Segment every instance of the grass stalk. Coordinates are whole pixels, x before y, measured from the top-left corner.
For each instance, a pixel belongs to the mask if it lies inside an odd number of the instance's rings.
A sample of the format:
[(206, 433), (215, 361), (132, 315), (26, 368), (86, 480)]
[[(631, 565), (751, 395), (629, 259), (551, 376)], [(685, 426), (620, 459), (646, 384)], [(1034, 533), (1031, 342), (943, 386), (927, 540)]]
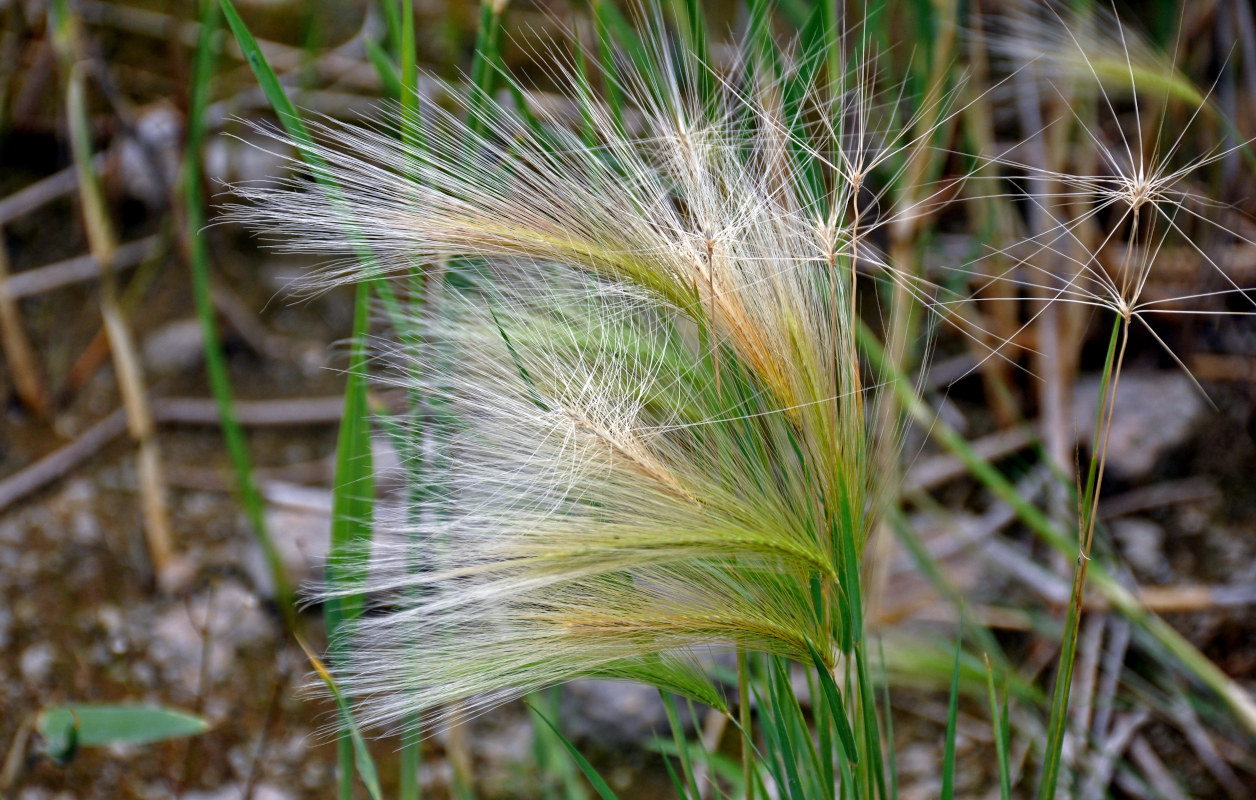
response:
[(148, 400), (141, 361), (119, 300), (116, 279), (111, 267), (117, 244), (102, 184), (94, 163), (85, 87), (86, 62), (80, 60), (80, 31), (64, 0), (57, 0), (52, 5), (53, 42), (62, 69), (71, 148), (78, 178), (79, 196), (89, 247), (101, 270), (101, 313), (131, 436), (137, 447), (136, 465), (145, 535), (153, 571), (159, 585), (171, 590), (185, 578), (174, 556), (173, 540), (156, 430)]
[(535, 705), (529, 703), (529, 709), (534, 719), (540, 721), (542, 725), (548, 728), (561, 743), (602, 800), (618, 800), (617, 796), (607, 783), (579, 751), (561, 732), (555, 723), (537, 709)]
[(199, 31), (193, 71), (187, 122), (188, 136), (183, 166), (183, 235), (191, 273), (195, 308), (202, 332), (207, 375), (217, 407), (223, 436), (234, 471), (240, 498), (266, 563), (274, 591), (276, 604), (289, 630), (297, 630), (298, 621), (293, 589), (266, 522), (264, 501), (253, 476), (252, 464), (246, 439), (234, 412), (234, 393), (218, 330), (212, 296), (208, 250), (202, 230), (205, 224), (203, 201), (204, 180), (200, 161), (205, 131), (204, 116), (210, 100), (219, 22), (218, 4), (213, 0), (202, 0)]
[(988, 697), (992, 721), (999, 772), (1000, 796), (1001, 800), (1011, 800), (1011, 772), (1009, 752), (1009, 725), (1007, 709), (1007, 694), (1005, 688), (1003, 705), (1001, 709), (997, 697), (993, 671), (988, 654), (984, 659), (986, 668)]
[(1074, 667), (1079, 629), (1083, 608), (1085, 585), (1098, 512), (1098, 505), (1119, 380), (1128, 338), (1129, 317), (1120, 317), (1114, 326), (1102, 378), (1097, 414), (1098, 426), (1082, 505), (1073, 582), (1056, 680), (1053, 692), (1042, 778), (1039, 789), (1039, 800), (1050, 800), (1054, 798), (1061, 768), (1064, 736), (1067, 728), (1067, 709)]
[(739, 698), (738, 702), (739, 724), (743, 738), (740, 745), (742, 771), (745, 790), (744, 794), (745, 800), (754, 800), (755, 778), (755, 755), (752, 747), (753, 737), (751, 695), (751, 677), (748, 652), (744, 648), (737, 648), (737, 671)]
[(959, 684), (962, 643), (957, 643), (948, 701), (942, 770), (942, 782), (939, 796), (941, 800), (953, 800), (955, 796), (956, 748), (959, 690)]
[(24, 325), (16, 298), (9, 292), (8, 281), (10, 274), (7, 244), (3, 229), (0, 227), (0, 350), (8, 364), (15, 391), (19, 399), (28, 410), (38, 418), (46, 419), (50, 415), (51, 408), (44, 380)]
[[(398, 49), (401, 82), (399, 94), (402, 138), (406, 145), (416, 148), (423, 147), (419, 131), (419, 106), (417, 56), (414, 8), (414, 0), (403, 0), (400, 10)], [(412, 713), (403, 727), (398, 800), (419, 800), (418, 772), (421, 761), (422, 726), (418, 715)], [(418, 444), (407, 452), (407, 458), (418, 480), (410, 479), (416, 484), (423, 486), (425, 467), (423, 448), (425, 440), (424, 432), (420, 430), (413, 434)], [(408, 310), (413, 318), (421, 319), (423, 314), (424, 276), (421, 269), (416, 268), (412, 282), (413, 288)], [(409, 398), (412, 420), (420, 420), (423, 409), (423, 399), (416, 390), (411, 390)], [(409, 506), (421, 510), (421, 497), (411, 496)], [(409, 330), (411, 338), (421, 343), (422, 331)], [(416, 368), (422, 369), (424, 365), (419, 363)]]
[[(326, 580), (330, 589), (345, 589), (324, 606), (332, 657), (337, 664), (343, 663), (355, 619), (361, 614), (363, 598), (359, 590), (366, 566), (359, 556), (371, 536), (374, 505), (374, 490), (366, 375), (366, 337), (369, 329), (371, 288), (376, 290), (401, 331), (407, 329), (393, 291), (379, 276), (379, 270), (353, 222), (345, 218), (345, 233), (355, 245), (368, 274), (356, 287), (350, 357), (345, 387), (345, 408), (338, 437), (333, 492), (333, 517)], [(313, 140), (257, 43), (229, 0), (219, 0), (227, 22), (277, 116), (319, 184), (334, 203), (341, 196), (338, 184), (331, 178), (321, 157), (312, 148)], [(359, 747), (355, 735), (356, 727), (347, 702), (340, 705), (340, 737), (338, 741), (338, 796), (344, 800), (352, 798), (355, 773), (367, 781), (368, 776), (362, 769), (364, 748)]]
[(677, 753), (681, 766), (681, 772), (689, 800), (699, 800), (699, 789), (695, 780), (688, 740), (680, 723), (674, 700), (669, 694), (660, 690), (660, 696), (663, 702), (672, 736), (677, 748)]
[[(336, 449), (336, 463), (333, 492), (333, 513), (327, 581), (330, 586), (359, 586), (366, 566), (360, 560), (360, 548), (370, 539), (374, 499), (366, 375), (366, 343), (370, 314), (370, 285), (362, 281), (356, 291), (350, 360), (345, 389), (345, 406)], [(334, 660), (342, 663), (347, 655), (353, 624), (361, 613), (363, 600), (361, 593), (349, 593), (327, 603), (328, 634)], [(348, 735), (349, 720), (342, 720), (342, 733), (338, 742), (340, 767), (339, 797), (350, 800), (353, 794), (354, 758), (353, 742)]]

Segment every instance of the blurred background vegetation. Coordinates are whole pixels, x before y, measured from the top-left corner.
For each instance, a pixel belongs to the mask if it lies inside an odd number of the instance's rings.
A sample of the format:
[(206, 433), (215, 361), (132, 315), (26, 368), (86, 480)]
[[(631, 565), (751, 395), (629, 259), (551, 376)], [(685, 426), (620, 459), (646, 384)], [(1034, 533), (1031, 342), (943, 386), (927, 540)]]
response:
[[(330, 704), (300, 694), (311, 668), (297, 638), (321, 648), (321, 611), (294, 606), (293, 588), (320, 578), (336, 500), (333, 483), (355, 297), (343, 290), (295, 300), (287, 289), (312, 263), (264, 251), (239, 227), (214, 222), (231, 184), (279, 175), (282, 159), (255, 145), (247, 121), (274, 118), (269, 99), (212, 5), (179, 0), (0, 0), (0, 487), (0, 793), (24, 800), (59, 797), (328, 798), (339, 780)], [(1088, 434), (1106, 338), (1088, 338), (1085, 313), (1008, 284), (991, 292), (989, 276), (942, 269), (1034, 227), (1033, 210), (1008, 200), (961, 215), (933, 212), (917, 231), (921, 274), (965, 297), (983, 289), (1001, 299), (962, 307), (963, 323), (1009, 343), (998, 360), (923, 310), (902, 360), (919, 389), (920, 411), (908, 436), (901, 508), (883, 539), (884, 589), (871, 622), (886, 644), (901, 797), (937, 796), (957, 618), (965, 618), (964, 695), (956, 718), (959, 795), (998, 796), (982, 653), (1012, 674), (1012, 765), (1033, 773), (1072, 569), (1040, 534), (1076, 523), (1052, 464), (1069, 469)], [(1156, 337), (1136, 330), (1130, 347), (1096, 554), (1111, 583), (1139, 597), (1137, 609), (1123, 607), (1114, 589), (1093, 591), (1082, 626), (1067, 759), (1085, 797), (1248, 797), (1256, 794), (1254, 742), (1217, 693), (1256, 684), (1256, 330), (1249, 317), (1181, 315), (1159, 321)], [(1035, 88), (1006, 84), (985, 44), (983, 19), (1004, 3), (900, 0), (875, 17), (888, 85), (967, 87), (939, 145), (957, 154), (932, 168), (962, 173), (964, 154), (998, 152), (1014, 137), (1028, 137), (1023, 162), (1057, 170), (1082, 158), (1083, 136), (1028, 136), (1070, 113), (1103, 134), (1093, 108)], [(404, 74), (399, 5), (389, 0), (240, 0), (236, 8), (300, 110), (343, 118), (376, 114)], [(1256, 132), (1256, 25), (1246, 0), (1151, 0), (1114, 9), (1200, 89), (1216, 112), (1195, 117), (1176, 105), (1158, 112), (1187, 157), (1228, 149)], [(474, 55), (487, 26), (501, 26), (491, 51), (543, 103), (570, 104), (553, 71), (578, 35), (596, 53), (589, 7), (552, 0), (502, 3), (414, 1), (421, 101), (441, 102), (433, 76), (501, 88)], [(407, 751), (387, 740), (372, 746), (386, 797), (407, 792), (398, 762), (419, 756), (423, 796), (576, 797), (588, 794), (562, 749), (518, 707), (508, 707)], [(541, 700), (624, 799), (673, 795), (652, 733), (668, 723), (655, 693), (626, 685), (583, 683)], [(1225, 229), (1161, 253), (1146, 296), (1167, 299), (1225, 289), (1209, 259), (1242, 287), (1256, 286), (1256, 180), (1240, 148), (1194, 177)], [(178, 707), (208, 720), (211, 730), (193, 738), (86, 749), (56, 764), (36, 729), (39, 711), (64, 702), (126, 702)], [(711, 29), (729, 40), (746, 29), (744, 4), (701, 4)], [(785, 0), (775, 15), (778, 37), (787, 42), (811, 13), (809, 0)], [(384, 436), (372, 442), (381, 495), (396, 457)], [(1241, 312), (1247, 298), (1225, 295), (1182, 306)], [(689, 721), (710, 739), (712, 720), (699, 714)]]

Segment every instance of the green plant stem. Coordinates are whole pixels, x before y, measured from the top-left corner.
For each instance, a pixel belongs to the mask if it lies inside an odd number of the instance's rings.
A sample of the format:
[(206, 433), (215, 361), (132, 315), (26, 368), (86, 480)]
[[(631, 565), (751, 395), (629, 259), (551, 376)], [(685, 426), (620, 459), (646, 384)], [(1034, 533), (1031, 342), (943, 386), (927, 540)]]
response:
[(1006, 708), (1001, 712), (997, 697), (992, 667), (988, 655), (984, 659), (986, 669), (988, 697), (995, 740), (996, 756), (998, 762), (1001, 800), (1011, 800), (1011, 774), (1007, 739), (1005, 733), (1008, 730)]
[(692, 800), (696, 800), (699, 796), (694, 776), (687, 738), (680, 724), (674, 702), (671, 696), (660, 690), (666, 713), (677, 751), (689, 796)]
[[(401, 130), (403, 143), (417, 149), (423, 146), (419, 123), (418, 73), (416, 59), (415, 21), (413, 0), (403, 0), (400, 17), (400, 35), (397, 43), (400, 71)], [(422, 722), (416, 713), (408, 716), (404, 725), (399, 777), (398, 800), (420, 800), (418, 773), (421, 762)], [(418, 349), (421, 343), (421, 326), (424, 277), (420, 268), (414, 278), (415, 294), (411, 297), (409, 312), (416, 322), (406, 330), (399, 332), (405, 335), (409, 331), (410, 345)], [(417, 439), (417, 447), (411, 448), (407, 454), (419, 483), (423, 484), (423, 430), (414, 430), (411, 435)], [(422, 398), (418, 389), (411, 389), (408, 401), (413, 412), (412, 419), (421, 419)], [(410, 497), (407, 504), (421, 512), (423, 497)], [(413, 493), (422, 494), (421, 490)]]
[(420, 797), (419, 774), (421, 763), (421, 741), (416, 738), (421, 729), (420, 723), (416, 715), (412, 715), (406, 719), (404, 734), (405, 738), (401, 749), (399, 761), (399, 779), (397, 797), (401, 800), (416, 800)]
[(254, 479), (247, 441), (235, 415), (233, 391), (218, 331), (210, 284), (208, 250), (202, 231), (205, 221), (202, 199), (203, 181), (200, 159), (204, 137), (204, 114), (209, 102), (212, 77), (214, 69), (219, 16), (217, 3), (212, 0), (202, 0), (200, 26), (192, 80), (188, 117), (188, 137), (183, 168), (183, 188), (184, 234), (192, 280), (195, 307), (202, 331), (207, 373), (241, 500), (266, 563), (274, 589), (276, 603), (289, 630), (296, 630), (297, 620), (293, 591), (281, 558), (266, 524), (263, 499)]
[[(400, 331), (406, 331), (406, 319), (391, 288), (382, 278), (378, 264), (352, 219), (344, 218), (345, 232), (370, 278), (359, 283), (355, 298), (351, 356), (346, 383), (345, 404), (337, 445), (333, 495), (333, 514), (329, 560), (326, 570), (328, 587), (341, 593), (324, 607), (333, 660), (342, 661), (352, 624), (362, 609), (362, 547), (370, 540), (374, 498), (366, 377), (366, 340), (370, 315), (370, 291), (373, 286)], [(282, 125), (333, 206), (340, 208), (342, 191), (313, 146), (313, 140), (300, 115), (230, 0), (219, 1), (233, 35)], [(337, 695), (341, 734), (338, 747), (339, 778), (338, 797), (348, 800), (352, 797), (355, 770), (374, 797), (378, 795), (375, 767), (352, 718), (349, 700)], [(328, 685), (335, 687), (328, 674)]]
[(1079, 529), (1079, 541), (1070, 600), (1052, 702), (1042, 779), (1039, 789), (1039, 800), (1050, 800), (1054, 798), (1062, 762), (1063, 741), (1067, 723), (1067, 708), (1073, 675), (1080, 622), (1083, 610), (1084, 590), (1097, 516), (1098, 504), (1112, 423), (1118, 385), (1128, 338), (1129, 317), (1120, 317), (1114, 328), (1105, 364), (1097, 417), (1100, 424), (1096, 431), (1097, 448), (1092, 455)]
[(471, 82), (471, 93), (468, 111), (468, 124), (473, 134), (481, 137), (485, 132), (485, 122), (483, 110), (490, 101), (495, 80), (501, 34), (501, 18), (508, 4), (508, 0), (481, 0), (480, 20), (470, 76)]
[[(366, 340), (369, 324), (370, 284), (360, 281), (356, 291), (350, 362), (346, 384), (344, 410), (336, 449), (331, 546), (326, 572), (328, 584), (345, 592), (327, 603), (328, 635), (334, 659), (342, 664), (353, 624), (361, 613), (363, 598), (358, 588), (361, 582), (360, 569), (364, 568), (358, 548), (370, 538), (373, 507), (373, 478), (371, 458), (369, 409), (367, 405), (366, 364)], [(342, 733), (338, 742), (340, 769), (339, 797), (346, 800), (352, 799), (355, 754), (348, 732), (349, 720), (342, 720)]]
[(750, 744), (753, 738), (752, 729), (752, 720), (750, 675), (748, 654), (745, 648), (737, 648), (737, 668), (739, 695), (739, 724), (744, 738), (741, 743), (741, 758), (743, 777), (745, 788), (744, 800), (754, 800), (754, 754)]
[(962, 627), (957, 638), (955, 656), (951, 679), (947, 713), (942, 772), (942, 783), (939, 796), (941, 800), (953, 800), (955, 793), (956, 743), (961, 659), (963, 650)]

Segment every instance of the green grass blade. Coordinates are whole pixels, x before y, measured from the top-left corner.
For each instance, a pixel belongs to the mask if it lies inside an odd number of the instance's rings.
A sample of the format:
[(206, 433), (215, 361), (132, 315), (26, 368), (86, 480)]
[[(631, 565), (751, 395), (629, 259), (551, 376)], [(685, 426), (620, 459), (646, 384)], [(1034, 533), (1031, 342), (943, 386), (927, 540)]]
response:
[(809, 730), (789, 677), (789, 662), (779, 656), (768, 656), (769, 673), (766, 677), (770, 699), (767, 717), (775, 729), (775, 740), (769, 747), (770, 752), (777, 754), (783, 765), (790, 797), (808, 800), (823, 797), (824, 793), (814, 782), (820, 771), (815, 761), (816, 754), (811, 744)]
[(737, 655), (738, 715), (737, 724), (744, 738), (740, 743), (742, 768), (742, 776), (745, 792), (745, 800), (754, 800), (754, 756), (752, 746), (753, 742), (752, 711), (750, 698), (751, 694), (749, 656), (744, 647), (738, 647)]
[(402, 37), (402, 17), (399, 3), (395, 0), (379, 0), (379, 5), (385, 20), (388, 39), (393, 47), (399, 47)]
[(816, 650), (809, 645), (809, 650), (822, 687), (824, 698), (828, 705), (843, 753), (847, 761), (852, 765), (858, 763), (858, 753), (853, 732), (835, 680)]
[[(834, 726), (830, 719), (831, 712), (826, 702), (813, 702), (812, 711), (814, 726), (816, 730), (817, 750), (820, 755), (819, 766), (820, 770), (819, 779), (823, 787), (833, 787), (838, 784), (834, 769), (834, 749), (835, 743)], [(818, 675), (809, 670), (807, 674), (809, 696), (818, 699), (822, 694)]]
[(605, 33), (608, 46), (613, 43), (624, 51), (636, 70), (643, 76), (657, 76), (658, 66), (655, 59), (643, 42), (640, 36), (611, 0), (593, 0), (592, 5), (593, 11), (600, 36)]
[(784, 796), (788, 796), (784, 788), (789, 786), (789, 779), (784, 768), (777, 715), (773, 702), (773, 693), (770, 681), (765, 677), (768, 661), (771, 657), (764, 654), (748, 654), (750, 677), (749, 685), (756, 702), (755, 710), (763, 740), (763, 749), (755, 745), (751, 731), (742, 728), (743, 745), (751, 749), (757, 762), (765, 766), (775, 784)]
[(403, 95), (403, 86), (401, 74), (393, 60), (379, 43), (368, 39), (365, 43), (366, 55), (378, 74), (382, 85), (384, 95), (394, 99), (400, 99)]
[(992, 667), (988, 655), (985, 659), (987, 678), (988, 696), (992, 721), (999, 772), (1001, 800), (1010, 800), (1011, 792), (1010, 778), (1011, 774), (1006, 734), (1008, 727), (1006, 721), (1006, 705), (1001, 713), (996, 691)]
[(404, 738), (400, 752), (397, 796), (399, 800), (416, 800), (420, 797), (419, 774), (421, 763), (421, 728), (417, 715), (413, 715), (405, 721)]
[[(418, 86), (417, 51), (413, 0), (403, 0), (400, 9), (400, 36), (397, 44), (400, 69), (398, 96), (401, 106), (401, 136), (404, 144), (419, 152), (425, 145), (419, 125), (420, 117)], [(419, 800), (420, 792), (418, 773), (421, 762), (422, 729), (419, 715), (413, 714), (405, 722), (399, 768), (398, 800)], [(424, 437), (422, 430), (414, 430), (411, 435), (418, 441), (397, 451), (405, 456), (415, 474), (410, 480), (420, 487), (425, 485), (423, 473), (425, 465), (423, 450)], [(424, 279), (420, 266), (416, 265), (412, 278), (413, 290), (410, 303), (410, 312), (413, 318), (421, 320), (424, 297)], [(421, 488), (411, 491), (408, 500), (415, 515), (420, 512), (424, 492)], [(409, 390), (408, 402), (411, 409), (421, 412), (423, 399), (418, 388)], [(410, 338), (417, 342), (421, 336), (421, 330), (408, 330)], [(393, 0), (385, 0), (390, 6)]]
[(1103, 372), (1096, 410), (1096, 425), (1081, 511), (1074, 575), (1052, 700), (1042, 778), (1039, 788), (1039, 798), (1050, 800), (1054, 797), (1062, 765), (1064, 738), (1067, 725), (1067, 712), (1075, 663), (1084, 590), (1090, 559), (1090, 538), (1093, 533), (1096, 494), (1100, 491), (1102, 452), (1101, 443), (1109, 416), (1110, 404), (1115, 402), (1113, 381), (1119, 369), (1118, 339), (1127, 324), (1119, 316), (1114, 325)]
[(942, 783), (939, 800), (954, 800), (954, 789), (956, 761), (956, 746), (960, 669), (962, 650), (962, 635), (957, 641), (949, 697), (942, 774)]
[[(327, 579), (329, 587), (359, 584), (360, 558), (355, 565), (352, 555), (371, 534), (370, 519), (373, 509), (373, 478), (370, 461), (369, 422), (367, 415), (365, 368), (365, 339), (369, 318), (369, 288), (363, 281), (358, 287), (355, 303), (351, 357), (345, 395), (345, 410), (338, 439), (333, 497), (333, 517)], [(313, 147), (313, 140), (298, 113), (248, 29), (229, 0), (220, 0), (225, 19), (285, 131), (296, 145), (314, 177), (334, 202), (340, 196), (339, 188), (328, 172), (325, 162)], [(355, 771), (376, 797), (379, 782), (348, 705), (327, 675), (340, 709), (341, 737), (338, 746), (339, 775), (338, 796), (344, 800), (352, 799)], [(341, 659), (350, 624), (361, 610), (361, 596), (351, 592), (327, 604), (325, 614), (334, 659)], [(359, 244), (357, 251), (369, 274), (377, 274), (371, 252)], [(388, 306), (395, 309), (396, 301), (387, 285), (378, 279), (374, 282)], [(347, 232), (355, 243), (361, 242), (357, 231), (347, 222)]]
[(480, 20), (470, 73), (471, 85), (468, 112), (468, 125), (473, 135), (482, 136), (485, 132), (484, 107), (490, 102), (497, 75), (496, 66), (500, 60), (501, 16), (505, 9), (506, 3), (495, 0), (481, 0)]
[[(295, 145), (314, 178), (328, 193), (329, 198), (335, 203), (341, 196), (340, 188), (327, 170), (327, 164), (314, 147), (314, 141), (301, 117), (257, 43), (230, 0), (219, 0), (229, 27), (285, 132)], [(346, 220), (346, 233), (354, 244), (358, 256), (398, 330), (407, 328), (406, 318), (400, 311), (395, 294), (387, 283), (378, 279), (380, 271), (372, 255), (362, 242), (362, 237), (350, 221)]]
[[(361, 552), (364, 543), (370, 540), (374, 481), (371, 458), (369, 409), (367, 404), (366, 355), (366, 339), (369, 317), (369, 284), (362, 282), (357, 285), (350, 362), (346, 381), (344, 411), (337, 442), (330, 549), (325, 577), (330, 588), (360, 586), (365, 575), (366, 564)], [(343, 660), (353, 623), (361, 613), (363, 598), (358, 590), (342, 595), (328, 602), (328, 634), (334, 660)], [(340, 742), (341, 777), (340, 796), (346, 800), (352, 797), (352, 773), (345, 761), (350, 758), (357, 762), (356, 741), (349, 750), (343, 730)]]
[(56, 762), (63, 764), (71, 759), (79, 747), (93, 747), (113, 745), (141, 745), (201, 734), (209, 729), (209, 723), (201, 717), (176, 709), (161, 707), (124, 704), (72, 704), (47, 708), (39, 712), (35, 719), (35, 727), (43, 741), (44, 752)]
[(581, 753), (561, 732), (554, 722), (530, 705), (529, 707), (534, 719), (539, 720), (549, 728), (566, 749), (602, 800), (618, 800), (617, 796), (610, 787)]
[(404, 0), (400, 43), (399, 48), (401, 89), (399, 93), (402, 111), (402, 134), (403, 142), (410, 146), (419, 147), (423, 145), (418, 124), (420, 110), (419, 106), (417, 52), (413, 0)]
[[(589, 796), (584, 782), (581, 778), (576, 766), (565, 753), (557, 736), (544, 727), (534, 725), (533, 748), (533, 758), (542, 782), (543, 800), (586, 800)], [(535, 692), (528, 696), (525, 701), (530, 707), (538, 709), (542, 715), (557, 720), (561, 701), (562, 686), (556, 686), (549, 689)]]
[(693, 772), (688, 743), (680, 725), (674, 701), (668, 693), (660, 691), (660, 696), (663, 702), (677, 752), (680, 761), (685, 782), (688, 789), (687, 795), (694, 798), (698, 798), (698, 789)]
[(183, 168), (184, 237), (187, 243), (195, 306), (203, 336), (207, 375), (217, 407), (224, 440), (234, 471), (241, 501), (265, 560), (275, 593), (276, 603), (289, 629), (294, 630), (297, 623), (293, 591), (282, 561), (266, 524), (263, 498), (253, 477), (251, 460), (244, 434), (234, 412), (234, 395), (218, 331), (210, 284), (208, 250), (202, 231), (205, 225), (203, 202), (203, 178), (200, 161), (204, 135), (204, 115), (209, 103), (211, 82), (215, 64), (215, 42), (218, 26), (217, 5), (211, 0), (203, 0), (188, 112), (188, 137)]
[[(365, 565), (361, 556), (361, 546), (370, 539), (374, 481), (370, 443), (370, 421), (367, 394), (366, 364), (367, 360), (366, 341), (369, 318), (369, 284), (359, 283), (356, 294), (350, 360), (346, 382), (344, 409), (336, 450), (331, 545), (327, 570), (329, 583), (335, 586), (359, 586), (364, 575)], [(351, 623), (361, 613), (362, 594), (349, 593), (332, 602), (337, 608), (337, 627)], [(342, 630), (331, 630), (331, 637), (341, 636)]]
[[(281, 85), (277, 75), (270, 66), (255, 39), (229, 0), (220, 0), (220, 5), (229, 27), (236, 39), (245, 58), (255, 75), (268, 101), (276, 113), (282, 126), (293, 140), (307, 146), (312, 144), (312, 140), (295, 107)], [(321, 181), (330, 181), (321, 158), (314, 155), (317, 164), (315, 177)]]
[(582, 140), (586, 147), (592, 149), (597, 147), (595, 113), (594, 108), (595, 100), (592, 87), (589, 80), (586, 55), (579, 34), (574, 34), (573, 43), (575, 67), (575, 89), (582, 119), (581, 132)]
[[(354, 767), (369, 795), (374, 800), (382, 800), (383, 797), (376, 767), (367, 747), (363, 736), (354, 719), (348, 701), (330, 673), (320, 659), (313, 653), (305, 642), (298, 635), (297, 640), (311, 664), (330, 692), (337, 707), (338, 715), (345, 733), (343, 741), (348, 741), (348, 748), (351, 754), (350, 765)], [(351, 778), (353, 771), (348, 771)], [(351, 790), (348, 797), (352, 797)]]
[(888, 765), (889, 780), (888, 793), (886, 797), (890, 800), (897, 800), (899, 794), (898, 789), (898, 770), (896, 748), (894, 736), (892, 709), (889, 692), (889, 683), (883, 645), (878, 640), (878, 653), (881, 666), (882, 690), (884, 710), (885, 732), (885, 760)]
[(681, 40), (685, 45), (688, 57), (693, 61), (693, 73), (691, 77), (697, 82), (692, 88), (709, 110), (713, 110), (715, 106), (717, 87), (713, 73), (709, 46), (710, 36), (701, 0), (670, 0), (669, 4), (673, 12), (680, 35)]
[[(1055, 549), (1071, 558), (1077, 556), (1076, 541), (1057, 528), (1047, 515), (1019, 494), (1017, 487), (991, 464), (981, 457), (961, 435), (929, 409), (902, 372), (890, 364), (885, 351), (867, 326), (861, 323), (855, 330), (859, 345), (873, 369), (881, 375), (911, 418), (961, 461), (970, 474), (1016, 512), (1018, 518), (1040, 538)], [(1214, 692), (1249, 734), (1256, 734), (1256, 703), (1248, 693), (1180, 633), (1158, 616), (1146, 609), (1134, 594), (1124, 587), (1102, 563), (1093, 560), (1089, 566), (1090, 586), (1100, 593), (1113, 609), (1123, 614), (1173, 655), (1185, 670)]]
[[(720, 797), (744, 797), (745, 785), (740, 762), (721, 753), (708, 751), (704, 748), (699, 748), (690, 752), (696, 762), (708, 767), (712, 776), (718, 779), (719, 783), (709, 782), (707, 786), (713, 786)], [(678, 756), (678, 750), (673, 742), (655, 737), (651, 748), (662, 754), (668, 756)], [(668, 760), (664, 760), (665, 764), (679, 796), (684, 796), (683, 784)]]
[(955, 608), (965, 628), (975, 640), (977, 645), (992, 655), (1001, 669), (1007, 669), (1009, 665), (1002, 648), (987, 626), (972, 618), (965, 605), (963, 593), (950, 582), (911, 526), (901, 508), (891, 507), (887, 513), (887, 520), (899, 543), (904, 546), (919, 571), (942, 596), (948, 599)]
[(678, 798), (687, 800), (689, 795), (685, 784), (673, 765), (669, 755), (679, 755), (679, 750), (674, 743), (668, 748), (663, 747), (661, 739), (656, 736), (656, 747), (663, 756), (663, 764)]
[(856, 666), (856, 681), (860, 694), (860, 708), (862, 719), (862, 728), (865, 756), (862, 760), (871, 774), (879, 797), (887, 798), (887, 789), (879, 723), (877, 718), (875, 693), (867, 663), (867, 654), (865, 645), (861, 642), (855, 650)]
[(596, 42), (602, 73), (606, 104), (609, 110), (616, 130), (621, 134), (625, 134), (623, 115), (623, 103), (614, 56), (611, 36), (606, 23), (605, 16), (598, 7), (605, 4), (596, 0), (593, 4), (593, 17)]

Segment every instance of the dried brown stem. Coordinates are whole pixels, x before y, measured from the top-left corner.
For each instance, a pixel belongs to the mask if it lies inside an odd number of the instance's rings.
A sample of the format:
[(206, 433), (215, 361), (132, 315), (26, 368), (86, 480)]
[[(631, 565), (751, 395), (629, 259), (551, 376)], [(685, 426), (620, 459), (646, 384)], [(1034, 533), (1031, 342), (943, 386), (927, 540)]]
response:
[[(34, 268), (9, 276), (5, 282), (8, 295), (14, 298), (29, 297), (78, 283), (99, 279), (104, 268), (92, 253), (83, 255)], [(113, 272), (136, 266), (157, 253), (161, 236), (153, 235), (116, 246), (108, 269)]]
[(47, 418), (50, 408), (45, 383), (26, 332), (17, 302), (9, 289), (9, 276), (10, 272), (5, 238), (0, 227), (0, 346), (10, 370), (19, 399), (36, 417)]
[(112, 266), (116, 249), (116, 241), (101, 185), (93, 162), (84, 80), (85, 62), (78, 61), (80, 42), (74, 20), (64, 22), (66, 29), (55, 33), (66, 84), (65, 100), (79, 191), (79, 198), (90, 249), (101, 270), (101, 311), (104, 330), (109, 343), (130, 433), (137, 446), (137, 468), (144, 528), (152, 566), (160, 585), (170, 587), (175, 581), (172, 536), (164, 484), (161, 476), (160, 453), (154, 425), (147, 401), (142, 369), (135, 345), (121, 308)]
[[(76, 467), (94, 455), (127, 430), (126, 411), (119, 409), (93, 425), (73, 441), (7, 478), (0, 480), (0, 511), (67, 474)], [(238, 421), (243, 425), (270, 426), (330, 424), (339, 420), (343, 401), (337, 397), (239, 402), (236, 407)], [(219, 421), (214, 400), (206, 398), (165, 398), (151, 401), (151, 410), (156, 421), (165, 424), (217, 425)]]

